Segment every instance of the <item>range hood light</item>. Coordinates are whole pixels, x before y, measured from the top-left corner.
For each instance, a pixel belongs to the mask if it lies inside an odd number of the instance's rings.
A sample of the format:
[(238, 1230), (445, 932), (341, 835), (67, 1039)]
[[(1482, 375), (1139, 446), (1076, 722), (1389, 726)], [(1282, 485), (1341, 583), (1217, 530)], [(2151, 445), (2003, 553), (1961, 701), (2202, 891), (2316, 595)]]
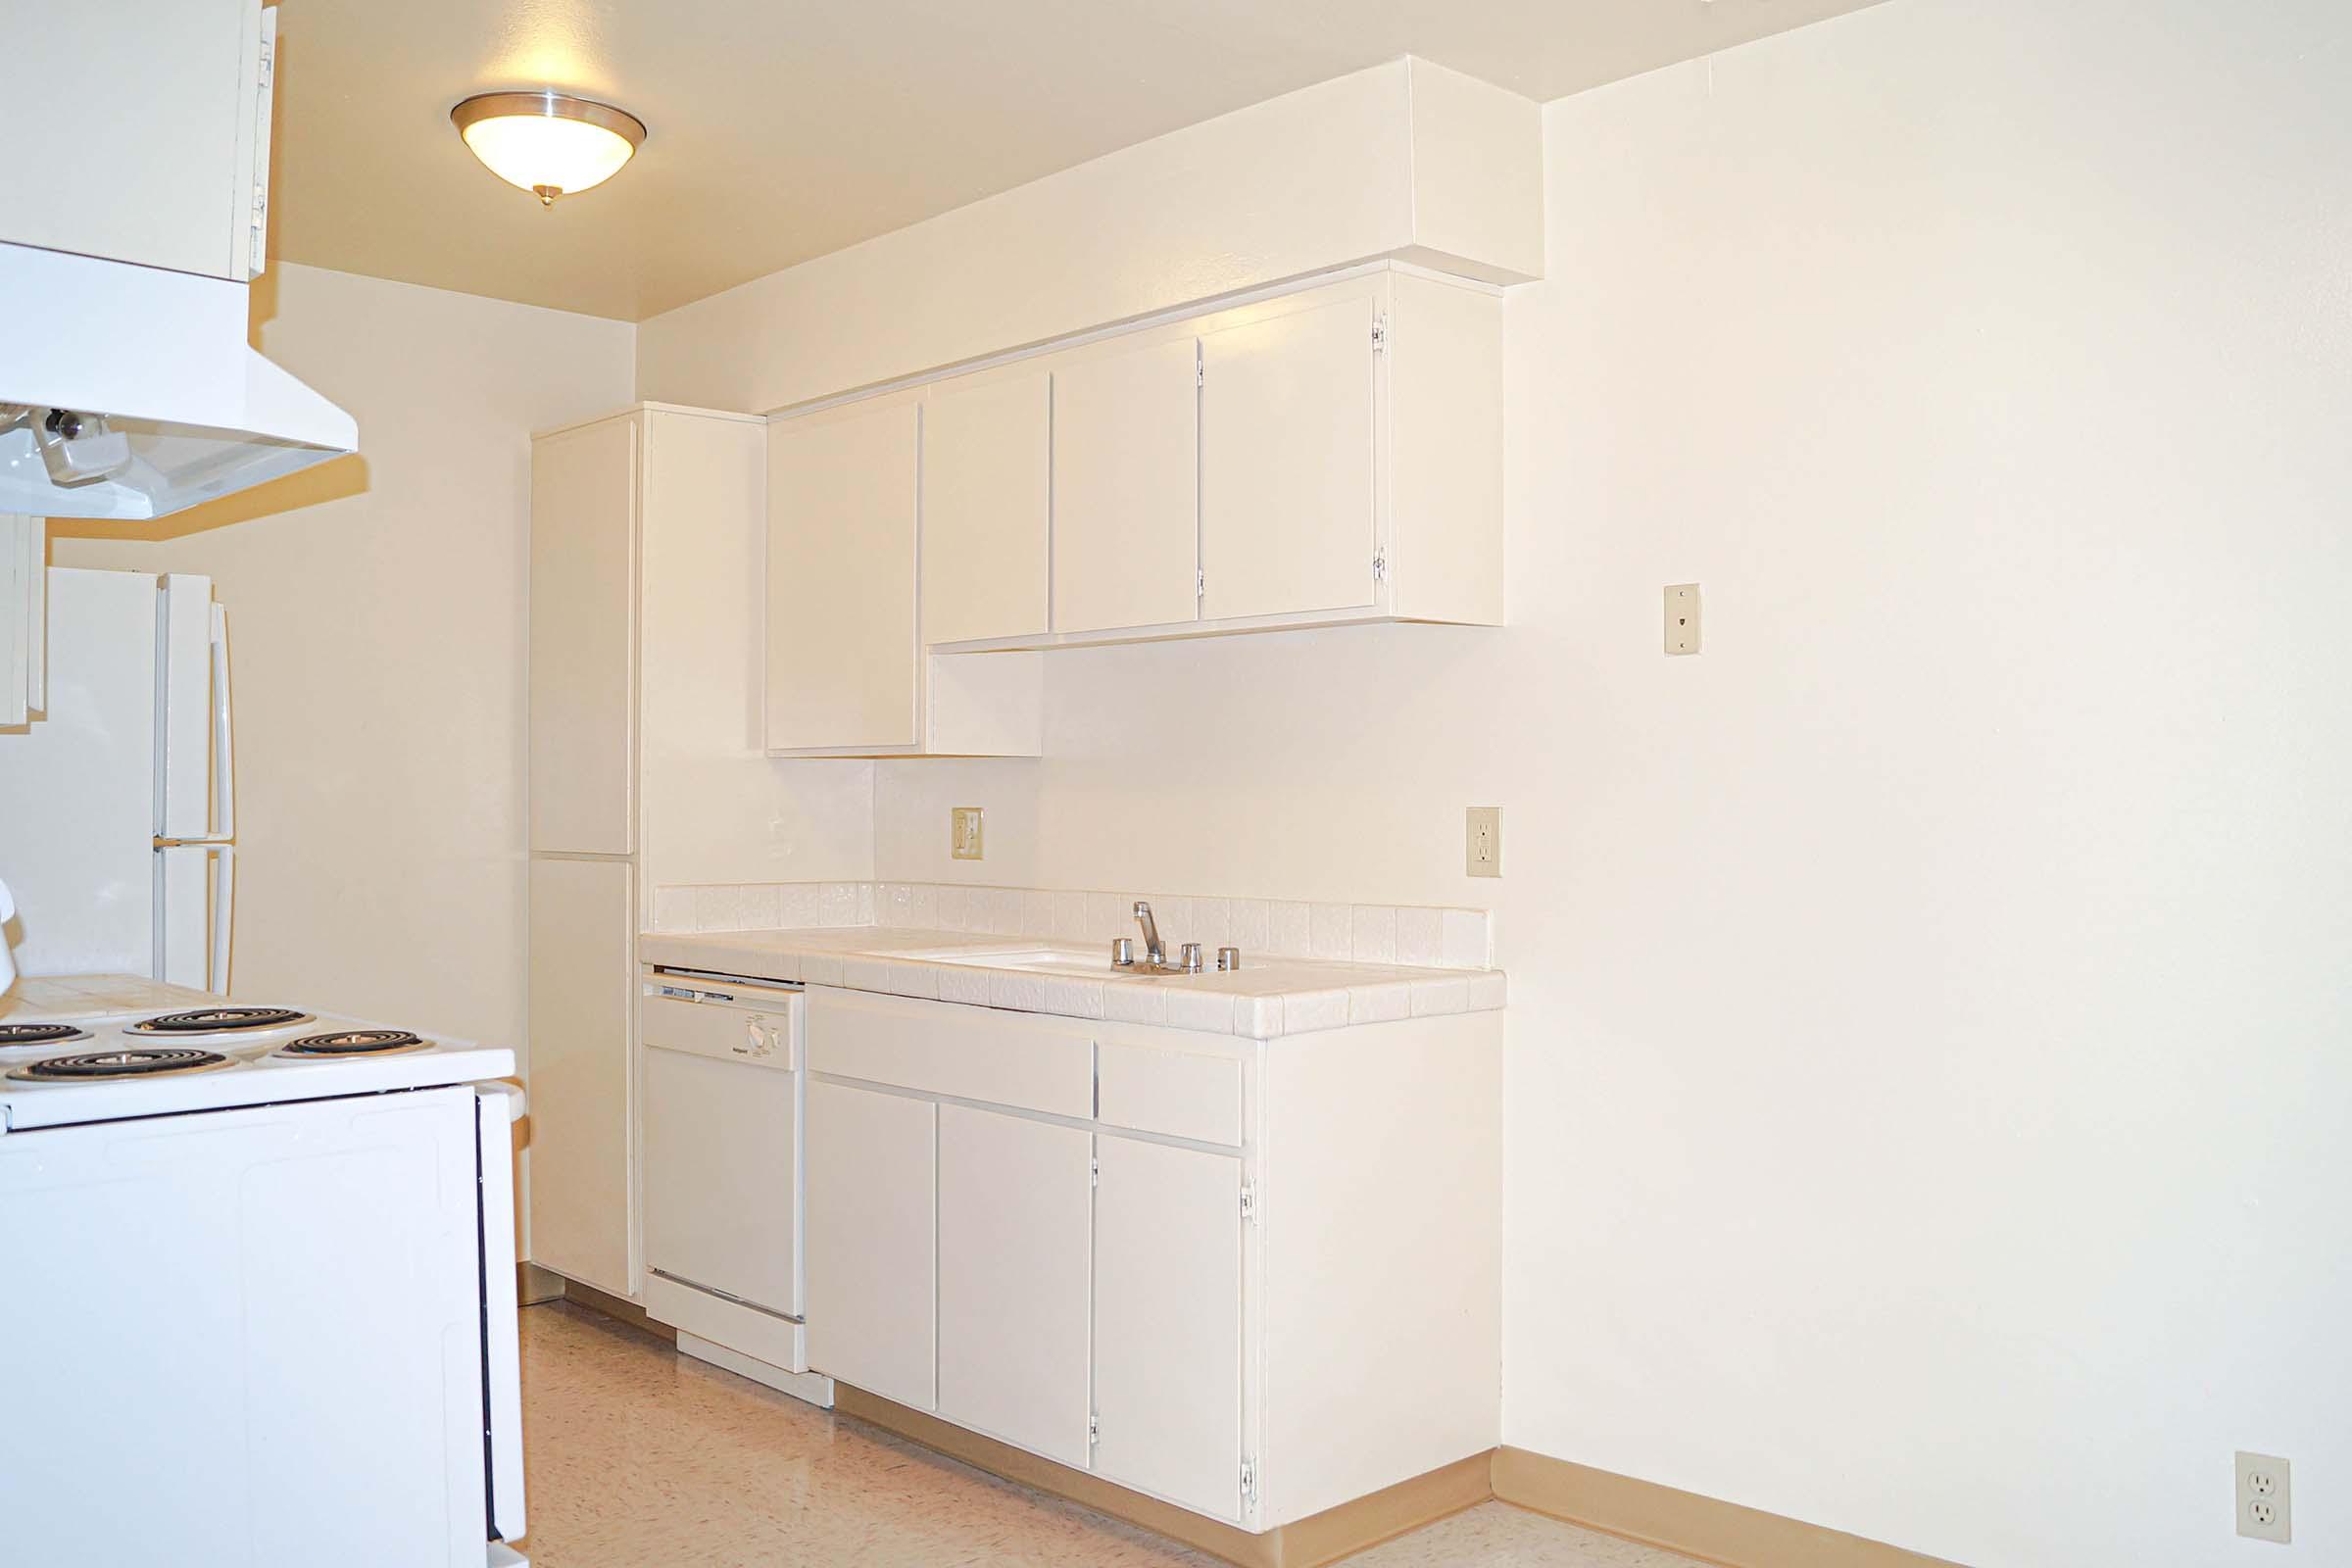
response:
[(590, 189), (610, 178), (628, 162), (647, 134), (644, 122), (617, 108), (551, 90), (492, 92), (467, 98), (452, 108), (451, 118), (470, 151), (498, 177), (540, 198), (543, 206), (552, 206), (557, 197)]

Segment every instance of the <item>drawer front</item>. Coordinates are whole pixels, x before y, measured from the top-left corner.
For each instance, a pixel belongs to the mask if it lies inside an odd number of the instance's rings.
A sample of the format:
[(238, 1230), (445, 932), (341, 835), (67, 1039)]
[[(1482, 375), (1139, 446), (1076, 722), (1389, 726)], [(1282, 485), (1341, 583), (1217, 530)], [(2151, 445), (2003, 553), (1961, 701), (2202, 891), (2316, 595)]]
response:
[(1082, 1024), (974, 1006), (864, 996), (812, 987), (808, 1002), (807, 1056), (813, 1070), (897, 1087), (1083, 1119), (1094, 1114), (1094, 1031)]
[(1099, 1054), (1099, 1119), (1108, 1125), (1236, 1147), (1243, 1143), (1243, 1070), (1241, 1061), (1144, 1047), (1104, 1043)]
[(648, 1047), (785, 1070), (798, 1066), (799, 1031), (793, 1024), (794, 998), (785, 993), (774, 994), (771, 1006), (758, 1004), (771, 999), (739, 994), (738, 1001), (752, 1005), (687, 1002), (661, 995), (657, 987), (649, 986), (642, 1004), (641, 1038)]

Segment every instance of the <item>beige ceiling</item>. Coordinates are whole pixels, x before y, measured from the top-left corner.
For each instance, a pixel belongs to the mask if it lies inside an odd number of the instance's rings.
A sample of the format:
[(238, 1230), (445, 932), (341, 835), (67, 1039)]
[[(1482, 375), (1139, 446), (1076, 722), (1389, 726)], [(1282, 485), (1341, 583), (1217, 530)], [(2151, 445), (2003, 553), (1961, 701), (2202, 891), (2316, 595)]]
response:
[[(292, 0), (281, 9), (273, 255), (285, 260), (634, 320), (1175, 128), (1408, 52), (1544, 100), (1872, 4), (1872, 0)], [(453, 102), (475, 91), (545, 84), (607, 99), (635, 112), (651, 128), (640, 157), (609, 185), (545, 211), (475, 164), (445, 118)]]

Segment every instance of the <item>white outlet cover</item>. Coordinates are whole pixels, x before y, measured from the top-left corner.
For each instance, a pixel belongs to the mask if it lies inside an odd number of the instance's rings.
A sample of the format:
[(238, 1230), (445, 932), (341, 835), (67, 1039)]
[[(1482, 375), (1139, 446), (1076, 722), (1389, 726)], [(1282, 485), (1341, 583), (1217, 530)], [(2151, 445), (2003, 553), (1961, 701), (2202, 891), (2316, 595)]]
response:
[(2291, 1467), (2285, 1458), (2242, 1451), (2235, 1453), (2236, 1533), (2239, 1537), (2281, 1544), (2291, 1543)]
[(1465, 834), (1465, 873), (1472, 877), (1497, 878), (1501, 877), (1499, 807), (1471, 807), (1466, 809)]

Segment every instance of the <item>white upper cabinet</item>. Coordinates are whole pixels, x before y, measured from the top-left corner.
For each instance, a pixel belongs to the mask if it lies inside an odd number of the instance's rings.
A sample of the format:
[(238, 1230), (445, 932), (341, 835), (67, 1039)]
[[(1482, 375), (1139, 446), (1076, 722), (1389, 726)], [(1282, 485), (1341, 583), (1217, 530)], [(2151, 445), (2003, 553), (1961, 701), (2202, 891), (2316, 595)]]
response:
[(542, 437), (533, 447), (530, 546), (529, 846), (535, 852), (623, 855), (635, 849), (634, 678), (636, 651), (640, 416), (632, 414)]
[(8, 199), (0, 213), (0, 240), (241, 281), (263, 270), (269, 181), (270, 98), (275, 12), (253, 0), (172, 0), (133, 6), (117, 2), (45, 8), (11, 21), (9, 45), (0, 49), (0, 104), (7, 105), (10, 122), (32, 136), (10, 171)]
[[(1042, 734), (1042, 672), (1035, 653), (932, 654), (922, 629), (925, 581), (936, 581), (964, 624), (1044, 624), (1043, 379), (1036, 388), (1005, 380), (949, 412), (944, 468), (931, 470), (926, 455), (936, 416), (921, 391), (892, 395), (772, 422), (769, 435), (765, 750), (779, 756), (1036, 756)], [(926, 473), (960, 496), (950, 530), (961, 567), (918, 564), (917, 541), (927, 532)], [(1031, 432), (1042, 438), (1033, 455), (1008, 450)]]
[(1087, 632), (1193, 621), (1198, 616), (1198, 343), (1189, 330), (1141, 341), (1126, 340), (1057, 361), (1054, 372), (1054, 631)]
[(967, 378), (937, 387), (922, 416), (921, 569), (922, 641), (931, 644), (1032, 634), (1047, 631), (1053, 388), (1050, 374), (1033, 373), (1012, 377)]
[(1200, 344), (1200, 524), (1203, 617), (1212, 620), (1371, 607), (1379, 586), (1374, 562), (1379, 550), (1374, 505), (1374, 378), (1379, 300), (1345, 296), (1205, 333)]
[(912, 748), (918, 740), (916, 585), (919, 406), (913, 398), (895, 398), (776, 423), (770, 430), (769, 475), (767, 743), (770, 749)]

